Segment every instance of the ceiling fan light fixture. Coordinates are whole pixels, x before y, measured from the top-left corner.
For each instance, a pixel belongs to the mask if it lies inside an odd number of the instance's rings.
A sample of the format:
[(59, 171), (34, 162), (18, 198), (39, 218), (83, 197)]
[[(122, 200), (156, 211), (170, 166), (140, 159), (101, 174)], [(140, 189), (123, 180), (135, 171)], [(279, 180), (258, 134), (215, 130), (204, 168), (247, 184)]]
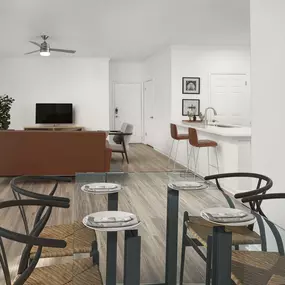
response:
[(44, 57), (49, 56), (50, 56), (50, 52), (48, 51), (40, 51), (40, 55), (42, 56), (46, 56)]
[(33, 41), (28, 41), (34, 45), (36, 45), (39, 49), (35, 51), (25, 53), (25, 55), (33, 54), (34, 53), (40, 52), (40, 56), (42, 56), (46, 57), (50, 56), (50, 52), (57, 52), (73, 54), (77, 51), (74, 50), (66, 49), (50, 48), (50, 46), (46, 41), (49, 37), (45, 35), (42, 35), (43, 42), (41, 43), (40, 43)]

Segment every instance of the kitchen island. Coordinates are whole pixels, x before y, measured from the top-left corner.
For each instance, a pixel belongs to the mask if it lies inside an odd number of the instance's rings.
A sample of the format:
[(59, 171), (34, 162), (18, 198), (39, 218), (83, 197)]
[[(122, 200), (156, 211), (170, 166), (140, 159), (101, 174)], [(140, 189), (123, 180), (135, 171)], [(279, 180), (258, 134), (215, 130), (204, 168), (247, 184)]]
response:
[[(236, 172), (251, 172), (251, 128), (249, 127), (223, 124), (216, 123), (215, 125), (205, 125), (204, 123), (172, 122), (178, 126), (179, 133), (187, 133), (189, 128), (196, 128), (199, 140), (204, 139), (216, 141), (218, 143), (217, 152), (218, 150), (219, 172), (221, 173)], [(209, 174), (217, 174), (216, 163), (216, 156), (213, 148), (209, 148), (209, 160), (208, 155), (207, 148), (201, 148), (200, 150), (197, 170), (197, 174), (204, 177)], [(245, 189), (250, 189), (251, 181), (239, 179), (224, 179), (223, 186), (229, 188), (233, 193)], [(187, 165), (187, 154), (186, 143), (180, 143), (177, 159), (182, 165)], [(190, 165), (190, 169), (194, 171), (193, 155), (193, 151)]]

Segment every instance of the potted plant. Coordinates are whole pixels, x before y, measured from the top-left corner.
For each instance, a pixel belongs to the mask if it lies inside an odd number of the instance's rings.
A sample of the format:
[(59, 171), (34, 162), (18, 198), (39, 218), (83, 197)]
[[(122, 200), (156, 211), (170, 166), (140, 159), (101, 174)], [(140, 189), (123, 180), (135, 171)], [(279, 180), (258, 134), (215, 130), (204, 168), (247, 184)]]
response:
[(10, 124), (10, 120), (11, 116), (10, 117), (10, 112), (12, 105), (15, 100), (15, 99), (12, 98), (5, 94), (5, 95), (0, 96), (0, 130), (6, 130), (8, 129)]

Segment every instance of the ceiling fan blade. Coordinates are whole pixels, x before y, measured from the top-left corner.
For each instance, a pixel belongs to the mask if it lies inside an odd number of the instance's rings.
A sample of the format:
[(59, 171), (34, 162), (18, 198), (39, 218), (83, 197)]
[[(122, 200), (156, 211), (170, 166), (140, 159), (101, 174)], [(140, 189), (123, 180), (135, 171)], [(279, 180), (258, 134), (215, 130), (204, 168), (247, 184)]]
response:
[(38, 43), (33, 41), (28, 41), (31, 43), (38, 46), (39, 47), (41, 47), (41, 44)]
[(68, 50), (62, 49), (50, 48), (50, 51), (60, 52), (69, 53), (74, 53), (77, 51), (73, 50)]
[(33, 51), (31, 52), (25, 53), (25, 55), (32, 54), (38, 52), (40, 52), (40, 50), (35, 50), (37, 51)]

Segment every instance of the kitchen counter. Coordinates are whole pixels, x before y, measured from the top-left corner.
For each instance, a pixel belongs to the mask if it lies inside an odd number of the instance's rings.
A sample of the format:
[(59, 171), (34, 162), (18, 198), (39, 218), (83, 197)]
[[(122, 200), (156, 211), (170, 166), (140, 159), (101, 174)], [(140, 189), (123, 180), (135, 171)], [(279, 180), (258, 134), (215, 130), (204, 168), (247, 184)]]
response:
[[(219, 123), (214, 123), (223, 127), (219, 127), (214, 125), (206, 125), (203, 123), (193, 123), (183, 122), (172, 122), (178, 126), (178, 132), (181, 134), (188, 133), (188, 129), (189, 127), (197, 129), (198, 140), (212, 140), (218, 143), (217, 149), (220, 173), (239, 172), (251, 172), (251, 128), (247, 127), (230, 125)], [(217, 173), (216, 164), (216, 158), (214, 148), (201, 148), (199, 152), (199, 157), (197, 170), (197, 174), (203, 177), (207, 175)], [(247, 182), (236, 179), (224, 179), (222, 186), (226, 188), (233, 193), (235, 193), (241, 189), (251, 189), (251, 186)], [(190, 143), (187, 140), (186, 143), (180, 143), (177, 156), (178, 162), (186, 166), (187, 164), (187, 152), (186, 145)], [(192, 155), (190, 169), (194, 171), (193, 154)], [(197, 155), (197, 148), (194, 147), (195, 155)]]
[[(251, 137), (251, 128), (242, 126), (228, 125), (229, 126), (234, 126), (232, 127), (220, 127), (213, 125), (206, 125), (203, 123), (197, 123), (177, 122), (172, 122), (174, 123), (179, 127), (186, 128), (190, 128), (188, 127), (194, 128), (198, 131), (202, 133), (214, 134), (215, 135), (226, 137), (231, 137), (243, 139), (250, 139)], [(225, 125), (227, 124), (222, 124)]]

